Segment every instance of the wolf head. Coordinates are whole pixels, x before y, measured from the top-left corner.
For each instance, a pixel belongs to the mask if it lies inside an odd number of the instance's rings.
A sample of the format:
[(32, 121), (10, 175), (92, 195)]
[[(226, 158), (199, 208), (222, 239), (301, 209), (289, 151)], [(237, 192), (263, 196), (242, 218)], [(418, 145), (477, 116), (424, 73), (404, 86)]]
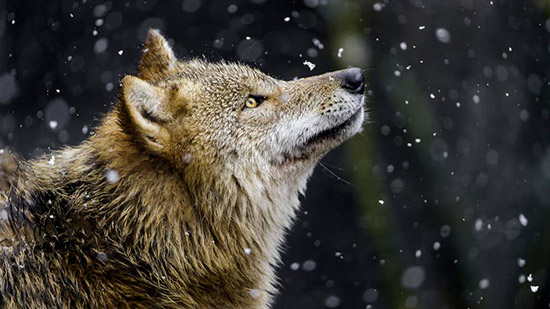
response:
[(195, 164), (208, 165), (213, 161), (223, 162), (225, 168), (261, 166), (272, 170), (297, 172), (310, 168), (326, 153), (359, 131), (364, 117), (364, 81), (361, 70), (354, 68), (291, 81), (278, 80), (246, 65), (222, 62), (210, 63), (201, 60), (179, 61), (166, 41), (158, 31), (150, 29), (140, 62), (138, 76), (126, 76), (122, 81), (121, 102), (123, 110), (129, 117), (133, 130), (144, 150), (168, 160), (180, 169)]

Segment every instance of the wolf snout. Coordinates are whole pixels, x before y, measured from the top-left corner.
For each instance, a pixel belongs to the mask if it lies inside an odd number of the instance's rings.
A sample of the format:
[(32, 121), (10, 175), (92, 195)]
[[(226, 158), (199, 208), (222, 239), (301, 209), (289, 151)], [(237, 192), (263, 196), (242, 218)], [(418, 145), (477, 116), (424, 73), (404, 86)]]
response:
[(365, 80), (361, 69), (357, 68), (351, 68), (342, 71), (337, 75), (341, 82), (341, 87), (345, 89), (349, 92), (353, 94), (361, 94), (364, 92), (365, 84)]

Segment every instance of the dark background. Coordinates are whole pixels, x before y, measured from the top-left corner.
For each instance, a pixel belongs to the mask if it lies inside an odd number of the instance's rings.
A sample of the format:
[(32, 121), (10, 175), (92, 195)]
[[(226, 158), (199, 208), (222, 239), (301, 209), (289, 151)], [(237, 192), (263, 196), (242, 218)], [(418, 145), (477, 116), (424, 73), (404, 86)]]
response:
[[(548, 308), (550, 287), (550, 4), (549, 0), (450, 0), (352, 1), (322, 0), (288, 1), (266, 0), (99, 1), (93, 0), (42, 1), (0, 0), (0, 147), (8, 147), (29, 158), (64, 145), (74, 145), (86, 138), (115, 100), (122, 75), (135, 72), (141, 46), (148, 28), (159, 28), (172, 42), (179, 57), (238, 60), (260, 68), (277, 78), (290, 79), (353, 66), (364, 67), (369, 84), (370, 121), (362, 133), (329, 154), (315, 172), (303, 203), (303, 209), (291, 233), (280, 270), (281, 292), (274, 308)], [(302, 62), (307, 60), (317, 65), (311, 72)]]

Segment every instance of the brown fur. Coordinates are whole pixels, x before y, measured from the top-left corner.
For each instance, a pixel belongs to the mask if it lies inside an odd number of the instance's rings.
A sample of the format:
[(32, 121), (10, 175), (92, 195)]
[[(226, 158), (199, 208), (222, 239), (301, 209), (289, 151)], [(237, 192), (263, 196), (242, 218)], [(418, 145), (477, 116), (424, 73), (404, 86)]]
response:
[[(77, 147), (69, 147), (30, 161), (10, 159), (0, 164), (5, 171), (0, 177), (0, 302), (6, 308), (156, 308), (269, 308), (275, 289), (274, 268), (279, 260), (279, 247), (298, 207), (298, 195), (304, 191), (307, 179), (319, 158), (356, 132), (362, 120), (362, 109), (356, 112), (361, 114), (350, 126), (319, 141), (305, 143), (316, 127), (330, 128), (348, 118), (362, 102), (351, 104), (351, 97), (341, 91), (337, 72), (290, 82), (279, 81), (246, 66), (226, 63), (210, 63), (194, 60), (185, 63), (178, 61), (162, 36), (156, 31), (150, 31), (140, 64), (138, 77), (127, 76), (123, 80), (119, 103), (105, 117), (93, 136)], [(257, 109), (242, 108), (250, 93), (268, 98)], [(305, 116), (323, 121), (299, 132), (295, 128)]]

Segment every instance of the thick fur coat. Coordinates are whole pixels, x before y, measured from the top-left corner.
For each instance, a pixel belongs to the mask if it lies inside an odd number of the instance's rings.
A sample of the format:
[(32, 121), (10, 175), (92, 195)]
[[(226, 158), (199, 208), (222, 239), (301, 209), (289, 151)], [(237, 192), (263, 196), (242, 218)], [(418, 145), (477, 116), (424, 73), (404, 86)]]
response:
[(1, 155), (0, 167), (0, 305), (7, 308), (269, 308), (276, 291), (275, 267), (279, 261), (281, 244), (299, 206), (298, 195), (304, 192), (307, 180), (319, 159), (327, 152), (360, 130), (363, 119), (363, 82), (358, 69), (351, 69), (287, 82), (275, 79), (244, 65), (194, 60), (183, 62), (176, 59), (170, 47), (158, 31), (151, 30), (145, 44), (138, 75), (123, 77), (118, 105), (104, 117), (92, 137), (75, 147), (68, 147), (28, 161)]

